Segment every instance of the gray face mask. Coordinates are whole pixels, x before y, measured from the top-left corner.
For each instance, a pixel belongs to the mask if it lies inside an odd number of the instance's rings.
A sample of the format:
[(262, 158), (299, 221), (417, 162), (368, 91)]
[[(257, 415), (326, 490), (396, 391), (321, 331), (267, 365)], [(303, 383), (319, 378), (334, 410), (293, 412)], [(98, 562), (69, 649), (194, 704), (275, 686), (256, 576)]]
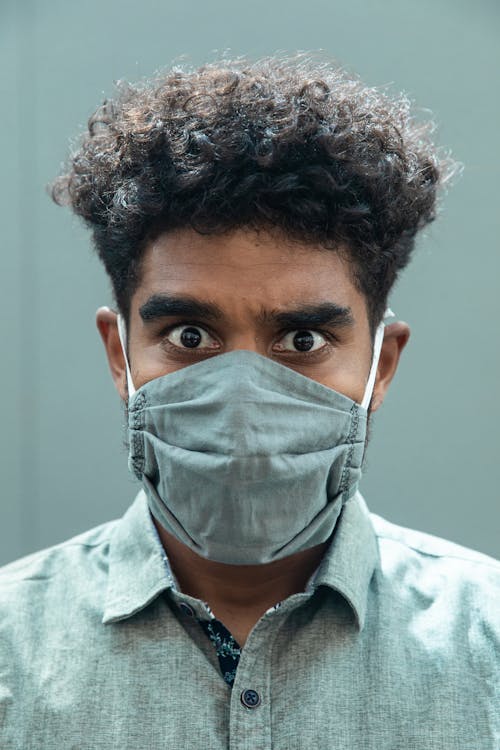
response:
[[(367, 410), (371, 397), (384, 330), (382, 323), (376, 334), (372, 367), (362, 404), (255, 352), (239, 350), (215, 356), (148, 382), (135, 392), (127, 363), (129, 394), (129, 468), (143, 483), (151, 513), (165, 529), (198, 554), (211, 560), (232, 564), (259, 564), (282, 558), (329, 540), (343, 504), (355, 493), (360, 479), (366, 438)], [(124, 322), (118, 319), (123, 351), (126, 352)]]

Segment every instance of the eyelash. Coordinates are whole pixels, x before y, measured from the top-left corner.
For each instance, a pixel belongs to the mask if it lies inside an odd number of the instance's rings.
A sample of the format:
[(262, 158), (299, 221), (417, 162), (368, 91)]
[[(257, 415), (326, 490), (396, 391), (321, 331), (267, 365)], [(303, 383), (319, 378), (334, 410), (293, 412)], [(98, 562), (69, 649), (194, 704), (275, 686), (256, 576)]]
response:
[[(183, 320), (170, 325), (164, 329), (159, 334), (163, 341), (167, 340), (167, 336), (174, 330), (181, 327), (190, 327), (190, 326), (201, 329), (210, 335), (214, 339), (218, 340), (218, 336), (205, 325), (207, 324), (201, 324), (195, 321), (189, 320)], [(175, 347), (177, 349), (179, 348), (167, 341), (168, 344)]]
[(316, 359), (334, 344), (338, 341), (332, 332), (319, 328), (314, 328), (294, 328), (281, 330), (278, 335), (280, 340), (288, 334), (294, 331), (307, 331), (319, 334), (327, 341), (324, 345), (318, 349), (311, 351), (303, 351), (283, 350), (279, 352), (283, 357), (298, 358), (300, 357), (303, 360), (312, 359), (310, 360)]

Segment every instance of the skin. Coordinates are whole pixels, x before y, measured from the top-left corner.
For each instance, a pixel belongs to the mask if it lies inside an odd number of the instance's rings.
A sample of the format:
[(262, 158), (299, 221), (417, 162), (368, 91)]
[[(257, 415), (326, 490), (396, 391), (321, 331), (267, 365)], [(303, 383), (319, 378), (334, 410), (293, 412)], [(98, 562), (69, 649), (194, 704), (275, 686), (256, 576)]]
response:
[[(355, 285), (347, 261), (337, 253), (314, 246), (292, 243), (276, 233), (239, 230), (223, 235), (203, 236), (189, 229), (162, 234), (146, 248), (142, 261), (140, 282), (132, 297), (128, 334), (128, 352), (133, 381), (136, 388), (151, 380), (206, 358), (237, 349), (254, 351), (361, 402), (372, 361), (372, 346), (365, 298)], [(203, 559), (170, 534), (153, 518), (182, 591), (208, 603), (215, 615), (232, 633), (242, 647), (252, 628), (269, 607), (295, 593), (302, 591), (324, 554), (328, 542), (268, 564), (235, 566)], [(273, 318), (273, 314), (324, 303), (333, 303), (349, 310), (350, 322), (336, 321), (312, 330), (312, 351), (305, 353), (296, 350), (295, 330), (285, 329)], [(400, 355), (409, 338), (409, 328), (405, 323), (397, 322), (386, 326), (370, 411), (374, 412), (380, 407), (397, 368)], [(105, 307), (97, 311), (97, 325), (105, 347), (112, 376), (120, 397), (126, 402), (128, 398), (125, 363), (117, 330), (116, 313)], [(192, 298), (201, 302), (217, 305), (221, 314), (217, 319), (179, 315), (144, 320), (144, 306), (152, 297), (165, 294)], [(200, 342), (194, 349), (184, 346), (180, 335), (187, 328), (195, 328)]]

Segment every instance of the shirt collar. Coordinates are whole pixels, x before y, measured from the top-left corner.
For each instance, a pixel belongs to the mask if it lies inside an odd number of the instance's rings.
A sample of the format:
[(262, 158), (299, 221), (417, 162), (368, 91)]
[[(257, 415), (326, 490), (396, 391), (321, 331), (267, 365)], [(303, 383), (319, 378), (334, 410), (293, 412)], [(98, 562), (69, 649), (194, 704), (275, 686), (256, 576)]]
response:
[(366, 614), (369, 585), (376, 566), (379, 561), (379, 553), (376, 535), (370, 517), (369, 511), (361, 494), (358, 492), (344, 504), (330, 543), (312, 583), (314, 588), (322, 584), (339, 592), (354, 611), (359, 629), (363, 628)]
[(110, 540), (108, 581), (102, 622), (106, 624), (127, 618), (141, 610), (165, 590), (176, 586), (170, 567), (150, 514), (145, 493), (141, 490), (122, 518), (117, 522)]
[[(141, 490), (123, 517), (116, 524), (110, 542), (108, 583), (102, 622), (106, 624), (128, 618), (142, 609), (166, 589), (178, 589), (166, 555), (151, 517), (145, 493)], [(354, 611), (359, 629), (363, 627), (365, 619), (369, 584), (378, 559), (378, 548), (368, 509), (361, 495), (357, 492), (344, 506), (335, 527), (331, 542), (318, 569), (310, 581), (308, 590), (323, 584), (339, 592)]]

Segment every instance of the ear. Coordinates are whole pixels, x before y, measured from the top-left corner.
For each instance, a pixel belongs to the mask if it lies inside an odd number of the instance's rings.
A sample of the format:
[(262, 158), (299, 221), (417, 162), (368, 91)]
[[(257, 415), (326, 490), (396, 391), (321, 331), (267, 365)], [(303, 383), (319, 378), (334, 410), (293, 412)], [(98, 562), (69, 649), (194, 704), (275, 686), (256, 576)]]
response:
[(126, 369), (125, 360), (119, 336), (117, 322), (117, 314), (107, 307), (100, 307), (96, 313), (96, 324), (104, 344), (111, 373), (116, 388), (121, 398), (127, 403), (128, 397), (126, 378)]
[(382, 404), (389, 386), (396, 372), (401, 353), (407, 343), (410, 336), (410, 327), (405, 323), (399, 321), (386, 325), (384, 332), (384, 336), (377, 370), (377, 374), (370, 409), (371, 412), (376, 411)]

